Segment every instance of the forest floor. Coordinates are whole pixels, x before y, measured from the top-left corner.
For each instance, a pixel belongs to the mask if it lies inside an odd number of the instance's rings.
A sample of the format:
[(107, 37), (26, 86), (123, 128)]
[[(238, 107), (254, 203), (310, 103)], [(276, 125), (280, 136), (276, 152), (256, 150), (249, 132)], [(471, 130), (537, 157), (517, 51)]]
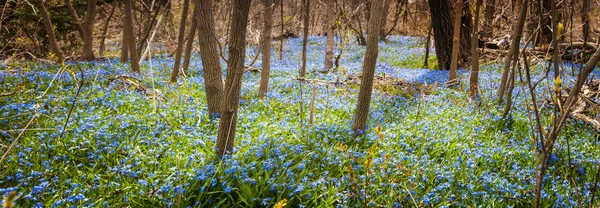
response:
[[(154, 207), (236, 207), (271, 207), (286, 202), (289, 207), (381, 206), (386, 207), (454, 206), (459, 207), (530, 207), (533, 201), (535, 155), (526, 105), (528, 94), (522, 82), (516, 82), (514, 107), (508, 119), (501, 119), (502, 108), (492, 102), (499, 84), (501, 64), (484, 64), (480, 78), (481, 95), (476, 102), (468, 97), (468, 72), (461, 70), (462, 84), (453, 88), (445, 87), (448, 71), (421, 69), (424, 53), (422, 38), (391, 37), (389, 43), (382, 43), (376, 75), (393, 81), (376, 84), (371, 105), (369, 128), (363, 137), (354, 137), (350, 129), (358, 91), (357, 83), (334, 84), (319, 82), (308, 83), (296, 80), (301, 54), (301, 39), (287, 40), (282, 60), (278, 60), (278, 50), (274, 49), (269, 92), (265, 98), (258, 98), (259, 72), (244, 73), (234, 154), (221, 160), (215, 160), (214, 146), (218, 121), (209, 119), (199, 56), (194, 56), (189, 73), (176, 84), (167, 81), (174, 61), (167, 57), (156, 57), (143, 65), (141, 75), (130, 74), (127, 66), (115, 59), (99, 62), (59, 65), (22, 62), (2, 66), (0, 73), (0, 94), (13, 93), (0, 99), (0, 153), (4, 153), (17, 138), (16, 144), (0, 164), (0, 194), (5, 196), (14, 191), (21, 197), (15, 203), (23, 207)], [(590, 200), (590, 190), (600, 157), (600, 146), (591, 127), (579, 122), (569, 122), (556, 147), (544, 185), (543, 204), (572, 207)], [(343, 81), (360, 74), (365, 48), (352, 44), (345, 47), (338, 71), (319, 73), (323, 65), (325, 38), (311, 36), (308, 57), (308, 79)], [(536, 91), (540, 100), (547, 97), (552, 79), (544, 79)], [(539, 65), (535, 65), (532, 80), (538, 80), (545, 74)], [(314, 124), (309, 125), (310, 103), (314, 95)], [(551, 108), (543, 108), (543, 123), (549, 124)], [(248, 54), (254, 55), (256, 49), (249, 49)], [(261, 68), (259, 59), (254, 67)], [(565, 84), (573, 78), (564, 78)], [(423, 91), (425, 83), (430, 90)]]

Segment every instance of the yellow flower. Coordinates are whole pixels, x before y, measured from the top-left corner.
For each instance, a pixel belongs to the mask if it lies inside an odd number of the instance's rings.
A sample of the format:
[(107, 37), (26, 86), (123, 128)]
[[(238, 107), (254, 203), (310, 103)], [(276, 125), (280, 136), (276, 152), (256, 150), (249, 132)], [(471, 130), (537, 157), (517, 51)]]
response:
[(557, 34), (557, 39), (560, 40), (562, 39), (562, 34), (564, 30), (564, 25), (562, 23), (558, 23), (557, 28), (558, 29)]
[(285, 199), (283, 199), (275, 204), (273, 207), (274, 208), (282, 208), (286, 206), (287, 204), (287, 199), (283, 198)]
[(2, 207), (5, 208), (9, 208), (14, 207), (14, 203), (18, 198), (17, 194), (14, 190), (13, 192), (9, 193), (7, 197), (6, 195), (4, 198), (4, 202), (2, 203)]

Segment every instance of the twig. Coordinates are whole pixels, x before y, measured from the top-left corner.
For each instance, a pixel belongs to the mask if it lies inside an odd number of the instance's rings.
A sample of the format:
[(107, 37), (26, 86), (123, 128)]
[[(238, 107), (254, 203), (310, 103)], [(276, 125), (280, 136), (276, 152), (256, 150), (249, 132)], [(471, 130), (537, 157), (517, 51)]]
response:
[(12, 149), (16, 143), (17, 143), (19, 139), (23, 134), (28, 127), (32, 124), (34, 120), (38, 117), (39, 113), (36, 113), (27, 124), (24, 128), (14, 140), (3, 155), (0, 159), (0, 164), (2, 164), (2, 163), (8, 154)]
[(75, 106), (81, 90), (84, 84), (84, 76), (82, 68), (81, 68), (77, 62), (75, 62), (75, 63), (79, 70), (81, 75), (80, 85), (79, 85), (73, 101), (69, 111), (67, 115), (67, 117), (59, 136), (58, 139), (62, 138), (65, 132), (66, 132), (65, 130), (67, 126), (73, 110)]

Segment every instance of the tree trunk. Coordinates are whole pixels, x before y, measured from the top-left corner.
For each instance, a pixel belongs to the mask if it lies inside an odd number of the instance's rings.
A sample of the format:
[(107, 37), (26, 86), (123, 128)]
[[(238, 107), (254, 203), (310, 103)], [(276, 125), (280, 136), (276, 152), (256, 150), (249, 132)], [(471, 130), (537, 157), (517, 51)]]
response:
[(447, 0), (429, 0), (429, 4), (431, 15), (431, 20), (434, 33), (434, 42), (436, 55), (438, 59), (438, 65), (439, 69), (450, 69), (451, 58), (452, 48), (452, 41), (453, 33), (451, 17), (450, 12), (450, 6)]
[(495, 10), (495, 6), (496, 0), (486, 0), (485, 15), (485, 21), (484, 19), (483, 27), (481, 33), (481, 37), (485, 40), (487, 41), (493, 39), (493, 22)]
[(305, 77), (306, 73), (306, 61), (308, 40), (309, 26), (310, 6), (310, 0), (303, 0), (304, 7), (303, 24), (303, 38), (302, 59), (302, 63), (299, 76), (302, 78)]
[(134, 0), (125, 0), (125, 7), (124, 18), (125, 20), (124, 24), (124, 28), (126, 35), (127, 39), (125, 41), (128, 49), (127, 52), (129, 52), (130, 62), (131, 67), (133, 72), (138, 73), (140, 72), (140, 67), (138, 58), (137, 53), (136, 44), (133, 26), (134, 25), (133, 20), (133, 10), (132, 1)]
[[(283, 37), (285, 23), (284, 20), (284, 7), (283, 0), (279, 0), (280, 6), (280, 12), (281, 30), (281, 34), (279, 34)], [(282, 38), (280, 39), (279, 52), (279, 60), (282, 60), (283, 56), (283, 50), (284, 38)]]
[(217, 117), (221, 110), (223, 91), (223, 82), (221, 65), (218, 48), (218, 43), (216, 38), (214, 22), (213, 7), (213, 0), (196, 0), (196, 9), (199, 10), (197, 24), (198, 22), (198, 28), (199, 50), (202, 61), (202, 66), (204, 73), (205, 85), (208, 108), (208, 110), (210, 117)]
[(449, 77), (449, 81), (455, 80), (457, 76), (457, 71), (458, 63), (460, 46), (461, 21), (463, 7), (462, 5), (463, 1), (461, 0), (456, 0), (454, 7), (454, 11), (453, 38), (452, 46), (451, 63)]
[(549, 44), (552, 40), (552, 26), (550, 16), (550, 11), (553, 3), (552, 0), (540, 0), (538, 1), (542, 1), (541, 4), (541, 11), (540, 9), (541, 14), (537, 14), (541, 16), (541, 27), (540, 40), (537, 44)]
[(183, 66), (182, 68), (184, 72), (187, 72), (189, 65), (191, 57), (191, 53), (193, 48), (193, 43), (195, 39), (195, 36), (197, 28), (197, 22), (198, 10), (194, 9), (193, 12), (191, 27), (189, 31), (188, 37), (185, 48)]
[(182, 51), (183, 46), (184, 42), (185, 32), (185, 25), (186, 25), (189, 6), (189, 0), (184, 0), (184, 2), (182, 14), (180, 23), (179, 32), (176, 50), (175, 61), (174, 66), (172, 70), (171, 78), (171, 82), (175, 82), (177, 81), (177, 77), (179, 73), (181, 61)]
[(111, 20), (114, 13), (118, 4), (115, 2), (112, 7), (110, 12), (103, 27), (101, 39), (99, 49), (99, 54), (100, 56), (104, 56), (105, 46), (105, 41), (107, 34), (109, 26), (110, 20)]
[[(121, 63), (125, 63), (128, 61), (129, 57), (129, 47), (128, 42), (130, 34), (128, 33), (131, 32), (127, 29), (125, 28), (129, 27), (125, 24), (123, 24), (123, 30), (121, 44), (121, 60), (120, 58)], [(123, 22), (125, 22), (125, 14), (127, 13), (124, 7), (123, 12)], [(126, 1), (128, 0), (124, 0)]]
[(249, 10), (251, 1), (249, 0), (233, 0), (233, 7), (232, 18), (229, 51), (229, 59), (226, 79), (225, 92), (225, 96), (223, 102), (223, 108), (219, 125), (216, 148), (216, 152), (219, 157), (229, 153), (233, 150), (236, 128), (238, 107), (244, 68), (244, 64), (246, 41), (246, 33)]
[(264, 8), (264, 27), (262, 33), (262, 65), (261, 78), (259, 90), (259, 97), (263, 97), (266, 92), (267, 92), (269, 83), (269, 79), (271, 60), (271, 37), (273, 20), (272, 19), (274, 6), (273, 5), (273, 0), (263, 0)]
[(82, 40), (84, 40), (85, 36), (84, 30), (82, 27), (80, 19), (70, 0), (65, 0), (65, 5), (67, 8), (70, 14), (73, 19), (73, 23), (76, 27), (79, 34)]
[[(551, 13), (552, 19), (551, 17), (552, 31), (553, 31), (552, 36), (552, 59), (554, 71), (554, 78), (555, 80), (559, 78), (560, 78), (560, 71), (559, 64), (560, 60), (559, 55), (559, 41), (560, 32), (558, 28), (558, 19), (556, 9), (555, 1), (551, 0)], [(557, 92), (557, 96), (559, 96), (561, 92)], [(560, 88), (560, 84), (558, 87)]]
[(472, 33), (471, 32), (472, 28), (473, 20), (470, 9), (470, 5), (469, 0), (463, 0), (462, 9), (460, 33), (460, 44), (459, 57), (460, 55), (459, 63), (458, 67), (468, 67), (471, 56), (471, 37)]
[(94, 35), (93, 37), (94, 21), (96, 13), (96, 4), (97, 0), (88, 0), (87, 3), (87, 9), (84, 21), (82, 26), (84, 35), (83, 38), (83, 46), (82, 59), (88, 61), (92, 61), (94, 58), (93, 47), (93, 43)]
[[(522, 6), (520, 9), (520, 13), (517, 21), (515, 27), (516, 28), (513, 32), (511, 45), (508, 53), (505, 59), (504, 68), (501, 79), (500, 87), (499, 87), (497, 95), (498, 95), (498, 103), (503, 103), (504, 97), (506, 90), (508, 78), (509, 73), (512, 62), (517, 60), (519, 55), (519, 50), (520, 40), (522, 36), (525, 21), (527, 12), (527, 6), (528, 0), (523, 0)], [(511, 91), (507, 93), (512, 93)]]
[(43, 0), (35, 0), (33, 1), (39, 8), (39, 13), (42, 18), (44, 26), (45, 31), (48, 37), (49, 43), (50, 43), (50, 47), (52, 51), (55, 55), (56, 56), (59, 63), (62, 63), (64, 60), (63, 52), (62, 51), (58, 45), (55, 34), (53, 30), (53, 28), (51, 20), (44, 4)]
[(470, 82), (469, 86), (470, 86), (469, 92), (473, 99), (478, 96), (479, 90), (478, 92), (479, 87), (478, 83), (479, 71), (479, 52), (478, 48), (479, 34), (478, 30), (479, 20), (479, 13), (481, 5), (483, 0), (477, 0), (476, 3), (475, 15), (473, 23), (472, 37), (471, 48), (472, 53), (471, 66), (472, 67), (470, 77)]
[[(327, 28), (326, 50), (325, 55), (325, 69), (329, 69), (333, 68), (333, 56), (335, 25), (335, 13), (331, 12), (327, 12), (326, 23), (328, 27)], [(327, 3), (327, 7), (332, 8), (333, 8), (335, 1), (336, 0), (328, 0)]]
[(386, 37), (387, 35), (385, 29), (387, 21), (388, 11), (389, 13), (390, 2), (389, 2), (385, 4), (382, 11), (383, 13), (382, 17), (380, 17), (384, 19), (383, 20), (382, 26), (380, 30), (380, 34), (379, 40), (384, 41), (386, 41)]
[[(378, 55), (379, 32), (383, 24), (382, 12), (371, 12), (369, 20), (368, 27), (368, 35), (366, 51), (362, 69), (363, 70), (361, 79), (361, 83), (359, 93), (354, 119), (354, 123), (352, 128), (355, 134), (359, 136), (365, 133), (368, 116), (373, 84), (374, 73)], [(381, 11), (386, 0), (373, 0), (371, 5), (373, 11)]]

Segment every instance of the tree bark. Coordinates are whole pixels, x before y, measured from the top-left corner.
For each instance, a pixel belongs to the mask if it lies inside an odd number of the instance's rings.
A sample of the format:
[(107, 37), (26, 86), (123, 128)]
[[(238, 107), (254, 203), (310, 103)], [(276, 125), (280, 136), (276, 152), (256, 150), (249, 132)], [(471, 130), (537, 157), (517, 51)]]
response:
[(483, 26), (481, 33), (481, 37), (487, 41), (493, 39), (493, 22), (495, 10), (495, 6), (496, 0), (486, 0), (485, 14), (485, 18)]
[(184, 72), (187, 72), (189, 65), (191, 57), (191, 53), (193, 48), (193, 43), (195, 39), (195, 36), (197, 28), (197, 21), (198, 11), (199, 10), (195, 9), (193, 11), (191, 27), (189, 31), (188, 38), (186, 43), (184, 55), (183, 66), (182, 68)]
[[(368, 25), (368, 31), (372, 31), (368, 33), (367, 46), (364, 60), (362, 68), (363, 72), (362, 71), (361, 84), (354, 119), (354, 123), (352, 128), (355, 134), (359, 136), (365, 133), (368, 118), (370, 102), (372, 93), (373, 81), (378, 54), (379, 32), (383, 24), (382, 12), (371, 12)], [(371, 5), (373, 11), (381, 11), (386, 0), (373, 0)]]
[(264, 8), (264, 27), (262, 33), (262, 64), (261, 79), (259, 89), (259, 97), (263, 97), (268, 89), (270, 72), (271, 58), (271, 37), (273, 20), (272, 19), (274, 6), (273, 5), (273, 0), (263, 0)]
[[(329, 69), (333, 68), (333, 56), (335, 25), (335, 14), (332, 12), (327, 12), (327, 16), (326, 23), (328, 25), (327, 30), (326, 48), (325, 57), (325, 69)], [(332, 8), (333, 8), (335, 1), (336, 0), (328, 0), (327, 3), (327, 7)]]
[(171, 77), (171, 82), (175, 82), (177, 81), (177, 77), (179, 73), (182, 55), (182, 50), (184, 42), (185, 32), (185, 25), (186, 25), (189, 6), (189, 0), (184, 0), (184, 2), (182, 14), (180, 23), (179, 32), (176, 50), (175, 61), (174, 66), (172, 70)]
[(134, 0), (124, 0), (125, 4), (124, 8), (125, 12), (124, 17), (125, 21), (124, 22), (124, 28), (126, 35), (127, 39), (125, 41), (128, 49), (127, 52), (129, 52), (130, 62), (131, 67), (133, 72), (135, 73), (139, 73), (140, 71), (140, 67), (138, 58), (137, 53), (136, 44), (133, 26), (133, 10), (132, 1)]
[(449, 75), (449, 81), (455, 80), (457, 76), (457, 70), (459, 58), (460, 43), (461, 35), (461, 20), (463, 7), (462, 5), (463, 1), (461, 0), (456, 0), (454, 7), (454, 11), (453, 38), (452, 46), (451, 63)]
[(450, 69), (451, 58), (452, 48), (451, 49), (453, 33), (449, 2), (445, 0), (429, 0), (429, 4), (431, 15), (431, 20), (434, 33), (434, 42), (436, 55), (438, 59), (438, 65), (439, 69)]
[(310, 0), (303, 0), (304, 7), (303, 24), (303, 38), (302, 59), (302, 63), (299, 76), (302, 78), (305, 77), (306, 73), (306, 61), (307, 51), (309, 27), (310, 6)]
[(384, 41), (386, 41), (386, 37), (387, 35), (385, 29), (387, 21), (388, 11), (389, 13), (390, 2), (386, 2), (384, 6), (382, 11), (383, 13), (381, 18), (383, 19), (382, 27), (381, 27), (379, 36), (380, 34), (379, 40)]
[(243, 74), (245, 53), (247, 24), (251, 0), (233, 0), (233, 7), (232, 18), (229, 51), (229, 59), (226, 79), (225, 92), (225, 96), (223, 102), (223, 108), (219, 125), (216, 148), (216, 152), (219, 157), (229, 153), (233, 150), (237, 119), (237, 115)]
[(473, 20), (471, 13), (469, 0), (463, 0), (462, 8), (462, 12), (460, 26), (461, 24), (460, 31), (460, 48), (459, 57), (460, 55), (459, 63), (458, 67), (466, 67), (469, 65), (471, 56), (471, 37), (472, 23), (473, 25), (472, 18)]
[(87, 9), (82, 27), (83, 29), (83, 46), (82, 59), (88, 61), (92, 61), (94, 58), (93, 46), (93, 42), (94, 36), (93, 38), (94, 21), (96, 13), (96, 4), (97, 0), (88, 0), (87, 3)]
[(472, 54), (471, 67), (470, 82), (469, 86), (470, 86), (469, 92), (473, 99), (478, 96), (479, 90), (478, 80), (479, 74), (479, 52), (478, 48), (479, 34), (478, 28), (479, 22), (479, 14), (480, 8), (482, 4), (482, 0), (477, 0), (476, 3), (475, 15), (473, 23), (472, 37), (471, 48)]
[(63, 52), (62, 51), (58, 45), (55, 34), (53, 30), (53, 28), (51, 20), (44, 4), (43, 0), (33, 0), (33, 1), (39, 8), (39, 13), (43, 21), (45, 31), (48, 37), (49, 43), (50, 43), (50, 47), (52, 51), (55, 55), (56, 56), (59, 63), (62, 63), (64, 60)]
[[(128, 29), (125, 28), (129, 27), (125, 24), (123, 24), (123, 30), (121, 44), (121, 57), (120, 61), (121, 63), (125, 63), (128, 61), (129, 57), (129, 47), (128, 42), (130, 34)], [(124, 7), (123, 12), (123, 22), (125, 22), (125, 16), (127, 12), (126, 11)], [(126, 1), (128, 0), (124, 0)]]
[[(522, 7), (520, 8), (520, 12), (515, 26), (515, 30), (513, 31), (512, 40), (509, 51), (505, 59), (504, 68), (501, 79), (501, 82), (497, 93), (498, 97), (498, 103), (503, 103), (504, 99), (504, 95), (506, 92), (507, 83), (511, 65), (513, 61), (517, 61), (519, 54), (519, 46), (522, 35), (527, 12), (527, 6), (528, 0), (523, 0)], [(512, 93), (511, 91), (507, 93)]]
[(221, 65), (218, 48), (218, 44), (215, 33), (213, 9), (213, 0), (196, 0), (196, 9), (199, 10), (197, 24), (198, 22), (198, 28), (199, 50), (202, 61), (202, 66), (204, 73), (205, 85), (208, 108), (209, 117), (216, 117), (221, 111), (220, 106), (222, 105), (223, 87), (223, 82)]
[(85, 36), (84, 30), (81, 24), (81, 21), (76, 11), (72, 5), (71, 0), (65, 0), (65, 5), (67, 8), (70, 14), (73, 19), (73, 23), (76, 27), (79, 34), (82, 40), (84, 40)]
[(99, 54), (100, 56), (104, 56), (105, 46), (105, 41), (107, 34), (109, 26), (110, 20), (111, 20), (114, 13), (118, 4), (115, 2), (112, 7), (110, 12), (103, 27), (101, 39), (99, 49)]

